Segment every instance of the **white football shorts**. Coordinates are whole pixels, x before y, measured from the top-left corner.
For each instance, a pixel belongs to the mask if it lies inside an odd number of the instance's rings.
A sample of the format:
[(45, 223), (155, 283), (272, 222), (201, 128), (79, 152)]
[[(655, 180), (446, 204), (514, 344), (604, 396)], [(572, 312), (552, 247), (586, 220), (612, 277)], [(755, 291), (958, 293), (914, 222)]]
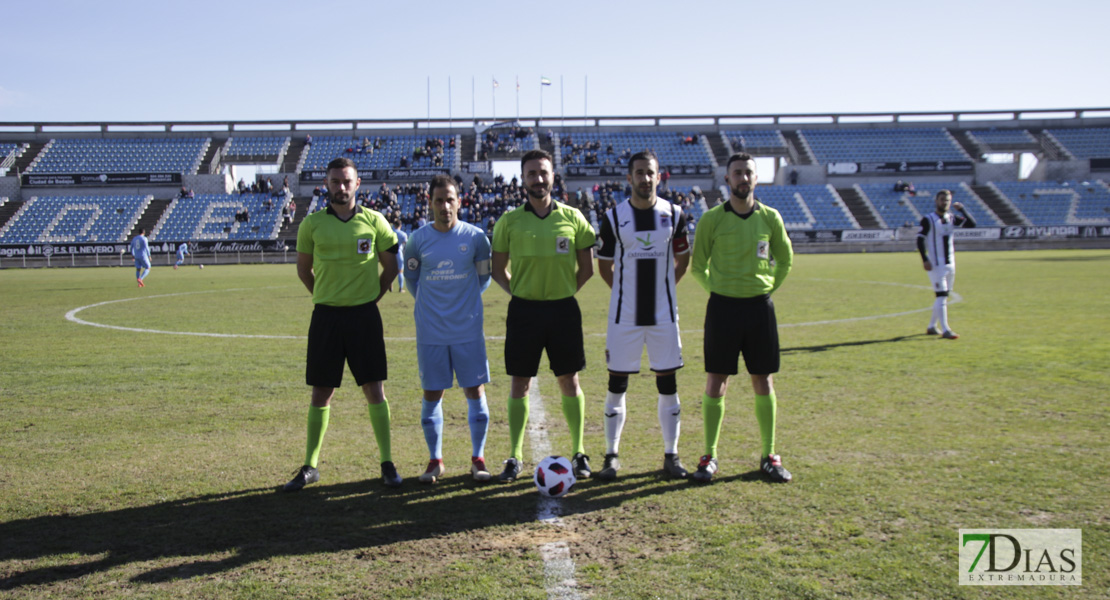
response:
[(677, 322), (648, 326), (634, 326), (609, 324), (606, 339), (606, 357), (607, 367), (611, 372), (632, 374), (639, 373), (643, 348), (647, 347), (650, 369), (655, 372), (668, 372), (682, 367), (681, 342), (679, 328)]

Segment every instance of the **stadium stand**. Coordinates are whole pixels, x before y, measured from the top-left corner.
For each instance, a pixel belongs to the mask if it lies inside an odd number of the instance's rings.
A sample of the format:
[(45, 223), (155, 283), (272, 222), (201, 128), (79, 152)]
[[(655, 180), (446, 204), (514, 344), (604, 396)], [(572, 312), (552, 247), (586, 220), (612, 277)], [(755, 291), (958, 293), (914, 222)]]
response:
[(781, 154), (788, 151), (786, 140), (780, 131), (776, 130), (733, 130), (721, 132), (728, 142), (733, 152), (746, 152), (752, 154)]
[(1017, 182), (994, 182), (989, 184), (1011, 202), (1031, 224), (1041, 226), (1074, 225), (1110, 225), (1110, 189), (1103, 181), (1083, 182), (1075, 181), (1053, 182), (1021, 181)]
[(625, 165), (632, 154), (644, 150), (654, 150), (661, 167), (690, 166), (708, 166), (713, 164), (713, 159), (699, 134), (692, 132), (677, 133), (665, 132), (617, 132), (590, 134), (575, 133), (560, 136), (562, 165)]
[(1050, 136), (1074, 159), (1110, 158), (1110, 128), (1076, 128), (1074, 129), (1049, 129), (1044, 132)]
[(276, 159), (284, 155), (290, 144), (290, 137), (234, 137), (229, 139), (223, 156), (229, 160), (262, 159)]
[(798, 130), (799, 135), (811, 149), (818, 163), (847, 162), (890, 162), (969, 161), (973, 160), (959, 145), (945, 129), (935, 128), (900, 128), (896, 129), (844, 129)]
[(866, 199), (871, 203), (885, 223), (885, 227), (894, 228), (908, 226), (917, 226), (924, 215), (935, 211), (935, 193), (942, 189), (949, 189), (953, 194), (953, 202), (960, 202), (979, 227), (997, 227), (1003, 224), (1000, 220), (964, 182), (929, 182), (912, 195), (908, 192), (894, 190), (890, 183), (857, 184), (857, 188)]
[(780, 212), (788, 230), (859, 229), (860, 227), (832, 185), (796, 185), (794, 186), (759, 186), (756, 190), (756, 197), (763, 203), (776, 209)]
[[(241, 194), (200, 194), (192, 198), (178, 198), (172, 201), (149, 237), (154, 241), (236, 241), (277, 239), (281, 224), (281, 202), (289, 202), (284, 196), (259, 193)], [(236, 219), (236, 215), (245, 210), (249, 215), (249, 221), (244, 222)], [(266, 202), (271, 201), (271, 207), (267, 211)]]
[(987, 130), (971, 130), (967, 132), (972, 141), (988, 149), (992, 148), (1015, 147), (1036, 147), (1037, 141), (1029, 131), (1022, 129), (989, 129)]
[(49, 142), (27, 168), (25, 172), (38, 174), (53, 173), (195, 173), (210, 142), (209, 138), (122, 138), (118, 139), (54, 139)]
[(114, 196), (59, 196), (33, 197), (24, 203), (16, 213), (0, 230), (0, 244), (84, 242), (117, 243), (127, 241), (129, 234), (152, 199), (152, 196), (130, 195)]
[[(440, 164), (436, 164), (435, 151), (428, 146), (429, 138), (425, 136), (403, 136), (393, 135), (364, 138), (345, 136), (326, 136), (314, 137), (311, 145), (307, 147), (303, 169), (309, 171), (323, 171), (331, 160), (341, 157), (348, 158), (355, 162), (359, 169), (433, 168), (438, 167), (454, 169), (460, 164), (457, 135), (455, 148), (450, 148), (450, 141), (445, 137), (436, 137), (431, 139), (442, 141)], [(417, 149), (421, 150), (421, 156), (413, 156)], [(365, 144), (364, 140), (368, 140), (370, 144)], [(425, 149), (431, 152), (425, 154)]]

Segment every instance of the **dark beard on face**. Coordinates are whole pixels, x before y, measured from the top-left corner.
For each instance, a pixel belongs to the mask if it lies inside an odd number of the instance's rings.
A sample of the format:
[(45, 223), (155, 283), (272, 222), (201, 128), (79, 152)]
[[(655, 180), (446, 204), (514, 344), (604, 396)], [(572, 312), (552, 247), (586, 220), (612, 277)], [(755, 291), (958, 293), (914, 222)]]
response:
[(528, 192), (529, 196), (538, 200), (546, 197), (550, 193), (550, 188), (544, 187), (542, 191), (538, 191), (533, 187), (529, 187)]

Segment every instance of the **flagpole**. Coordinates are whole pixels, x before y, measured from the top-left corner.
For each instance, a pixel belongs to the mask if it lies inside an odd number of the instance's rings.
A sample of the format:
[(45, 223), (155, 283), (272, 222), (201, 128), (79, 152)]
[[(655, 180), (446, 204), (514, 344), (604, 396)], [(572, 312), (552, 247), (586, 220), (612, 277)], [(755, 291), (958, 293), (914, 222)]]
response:
[(448, 122), (449, 132), (451, 131), (453, 123), (452, 102), (451, 94), (452, 95), (451, 77), (449, 75), (448, 80), (448, 112), (449, 120)]
[(520, 88), (519, 79), (519, 75), (515, 76), (516, 86), (516, 119), (518, 122), (520, 117), (519, 104), (519, 94)]
[(427, 78), (427, 117), (426, 126), (430, 129), (430, 75)]
[(564, 76), (560, 75), (560, 124), (561, 128), (565, 126), (564, 97), (564, 84), (563, 77)]
[(584, 122), (584, 126), (588, 126), (588, 74), (584, 78)]
[(472, 76), (472, 121), (476, 121), (476, 109), (475, 100), (476, 96), (475, 91), (475, 86), (476, 82), (475, 80), (475, 76)]
[(545, 86), (541, 77), (540, 97), (539, 110), (539, 118), (536, 122), (536, 127), (539, 128), (542, 120), (543, 114), (543, 94)]
[(492, 103), (493, 111), (492, 109), (494, 123), (496, 121), (496, 94), (497, 84), (496, 79), (491, 77), (491, 91)]

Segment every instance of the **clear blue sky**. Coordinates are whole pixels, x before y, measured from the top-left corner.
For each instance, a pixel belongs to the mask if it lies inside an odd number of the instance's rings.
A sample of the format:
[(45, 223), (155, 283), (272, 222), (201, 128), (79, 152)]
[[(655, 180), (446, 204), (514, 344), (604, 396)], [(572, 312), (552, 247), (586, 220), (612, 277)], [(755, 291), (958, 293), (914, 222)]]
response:
[(451, 78), (450, 113), (458, 119), (493, 115), (492, 77), (501, 83), (495, 94), (497, 117), (516, 117), (515, 78), (520, 76), (519, 113), (527, 118), (540, 114), (540, 76), (553, 80), (542, 92), (544, 117), (581, 117), (585, 109), (584, 79), (588, 77), (589, 115), (668, 115), (1110, 107), (1110, 80), (1104, 69), (1110, 50), (1110, 3), (1103, 0), (915, 2), (810, 1), (753, 3), (740, 1), (634, 2), (450, 2), (430, 0), (403, 3), (335, 1), (311, 2), (211, 0), (152, 2), (63, 0), (6, 3), (0, 27), (4, 41), (0, 71), (0, 121), (79, 121), (418, 118), (428, 116), (427, 81), (431, 78), (431, 117), (449, 116), (447, 82)]

